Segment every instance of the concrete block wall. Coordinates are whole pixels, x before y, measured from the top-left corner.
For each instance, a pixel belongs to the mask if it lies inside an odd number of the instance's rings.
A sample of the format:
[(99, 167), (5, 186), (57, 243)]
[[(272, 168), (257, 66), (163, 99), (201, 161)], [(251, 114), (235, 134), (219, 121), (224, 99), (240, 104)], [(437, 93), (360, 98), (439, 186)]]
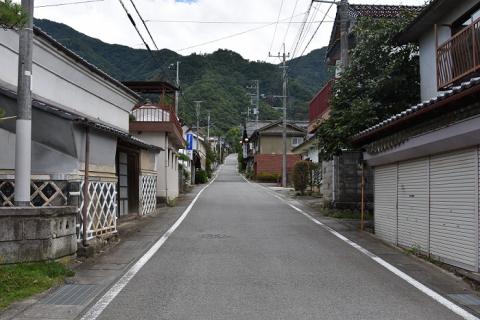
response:
[(76, 223), (76, 208), (72, 207), (63, 207), (17, 208), (0, 208), (0, 264), (40, 261), (55, 259), (76, 254), (77, 248)]

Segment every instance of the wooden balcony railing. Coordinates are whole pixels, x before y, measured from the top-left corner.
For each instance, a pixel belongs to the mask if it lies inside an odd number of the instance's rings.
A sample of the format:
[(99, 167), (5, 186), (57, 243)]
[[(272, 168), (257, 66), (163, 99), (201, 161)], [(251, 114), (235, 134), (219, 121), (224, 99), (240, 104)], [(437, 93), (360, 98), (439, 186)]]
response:
[(480, 69), (480, 19), (477, 19), (470, 25), (441, 45), (437, 49), (437, 84), (439, 90), (444, 90), (460, 81), (469, 75), (479, 71)]

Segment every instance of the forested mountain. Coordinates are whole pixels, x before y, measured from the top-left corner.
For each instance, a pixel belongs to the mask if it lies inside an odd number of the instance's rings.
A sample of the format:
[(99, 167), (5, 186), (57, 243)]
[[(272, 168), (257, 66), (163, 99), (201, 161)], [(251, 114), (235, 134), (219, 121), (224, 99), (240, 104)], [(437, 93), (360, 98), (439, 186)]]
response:
[[(175, 64), (178, 59), (181, 63), (180, 72), (181, 85), (183, 92), (179, 108), (182, 119), (188, 123), (193, 123), (195, 115), (192, 100), (203, 100), (202, 110), (209, 110), (215, 127), (223, 131), (241, 123), (250, 101), (248, 86), (252, 84), (251, 80), (256, 79), (260, 80), (260, 90), (264, 97), (261, 102), (260, 118), (265, 119), (277, 119), (280, 113), (271, 106), (280, 106), (282, 102), (269, 96), (281, 94), (281, 71), (278, 65), (263, 62), (249, 61), (233, 51), (220, 49), (210, 54), (194, 54), (183, 56), (165, 48), (155, 53), (155, 60), (146, 50), (113, 44), (108, 44), (79, 32), (66, 25), (47, 20), (37, 20), (34, 24), (49, 34), (58, 41), (88, 61), (114, 77), (122, 81), (133, 80), (147, 80), (160, 79), (173, 82), (175, 75)], [(322, 48), (289, 62), (289, 103), (288, 114), (291, 119), (306, 119), (308, 112), (308, 102), (329, 76), (324, 60), (326, 48)], [(202, 119), (202, 126), (206, 120), (205, 115)]]

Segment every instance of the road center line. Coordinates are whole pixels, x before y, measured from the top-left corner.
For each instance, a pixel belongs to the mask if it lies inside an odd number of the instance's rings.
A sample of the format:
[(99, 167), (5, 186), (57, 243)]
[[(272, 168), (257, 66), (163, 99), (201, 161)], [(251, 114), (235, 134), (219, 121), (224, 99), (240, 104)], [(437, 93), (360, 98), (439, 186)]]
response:
[(321, 222), (306, 212), (290, 203), (285, 199), (272, 192), (270, 189), (259, 184), (253, 184), (244, 177), (242, 176), (247, 183), (258, 186), (270, 195), (282, 201), (296, 211), (300, 213), (316, 224), (320, 226), (338, 238), (364, 254), (380, 265), (405, 281), (425, 294), (430, 297), (456, 314), (466, 320), (480, 320), (480, 319), (466, 310), (439, 294), (402, 271), (363, 247)]
[(207, 189), (215, 180), (222, 168), (220, 168), (214, 178), (204, 187), (203, 187), (182, 214), (177, 220), (147, 252), (123, 275), (93, 306), (82, 316), (81, 320), (95, 320), (115, 298), (131, 280), (154, 255), (183, 221), (189, 213), (205, 189)]

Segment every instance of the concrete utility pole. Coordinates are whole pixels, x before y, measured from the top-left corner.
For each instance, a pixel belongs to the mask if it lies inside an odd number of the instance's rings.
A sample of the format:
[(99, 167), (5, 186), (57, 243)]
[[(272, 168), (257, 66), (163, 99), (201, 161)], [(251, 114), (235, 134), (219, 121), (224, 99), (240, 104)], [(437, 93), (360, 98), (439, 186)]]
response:
[(287, 127), (287, 112), (286, 114), (287, 106), (287, 81), (288, 83), (287, 72), (286, 60), (291, 54), (286, 54), (285, 49), (285, 44), (283, 44), (283, 54), (273, 55), (269, 53), (269, 57), (273, 57), (282, 58), (282, 64), (281, 68), (283, 69), (282, 77), (283, 83), (283, 92), (282, 96), (283, 100), (283, 128), (282, 132), (283, 146), (282, 169), (282, 187), (287, 187), (287, 133), (286, 135)]
[(30, 206), (30, 200), (31, 161), (31, 127), (32, 112), (31, 105), (32, 101), (31, 94), (32, 68), (33, 34), (33, 20), (34, 0), (22, 0), (21, 4), (27, 15), (27, 21), (25, 26), (20, 30), (19, 41), (18, 72), (17, 101), (16, 138), (15, 159), (15, 191), (14, 198), (16, 206)]
[(259, 129), (258, 125), (259, 115), (260, 109), (259, 111), (260, 93), (259, 80), (255, 80), (256, 82), (256, 127), (257, 131)]
[(177, 61), (176, 70), (176, 87), (178, 88), (175, 92), (175, 112), (178, 116), (179, 107), (178, 109), (179, 103), (179, 89), (180, 85), (179, 72), (180, 61)]
[[(198, 146), (200, 142), (199, 135), (200, 137), (200, 107), (203, 101), (194, 101), (195, 103), (195, 112), (197, 116), (197, 130), (196, 134), (197, 138), (197, 142), (195, 145), (195, 149), (197, 152), (198, 157), (200, 155), (198, 151)], [(192, 173), (193, 177), (193, 181), (195, 182), (196, 170), (195, 166), (194, 168), (195, 168)], [(200, 170), (202, 165), (200, 161)]]
[(210, 111), (208, 111), (207, 114), (207, 144), (209, 144), (210, 132)]

